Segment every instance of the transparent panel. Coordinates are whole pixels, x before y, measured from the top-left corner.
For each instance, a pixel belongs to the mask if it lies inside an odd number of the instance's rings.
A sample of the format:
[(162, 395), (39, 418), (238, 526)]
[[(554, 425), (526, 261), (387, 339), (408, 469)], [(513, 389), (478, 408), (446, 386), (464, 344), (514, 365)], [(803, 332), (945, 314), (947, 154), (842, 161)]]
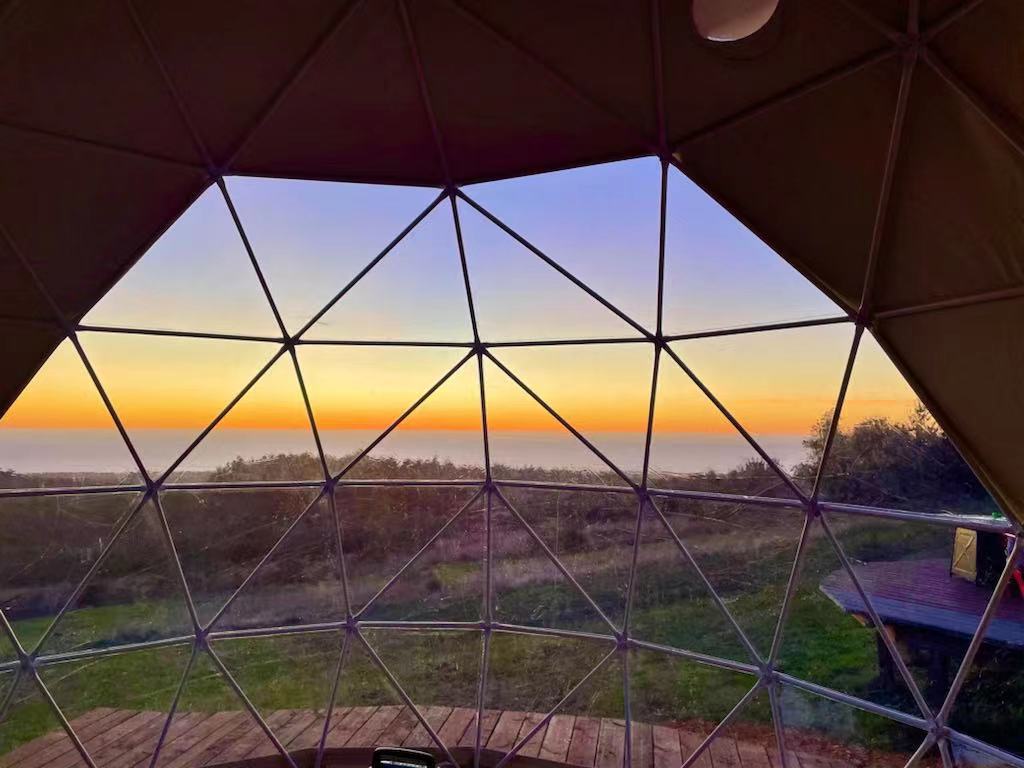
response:
[[(365, 629), (362, 633), (367, 642), (376, 652), (424, 718), (439, 737), (443, 734), (442, 743), (451, 751), (456, 752), (461, 738), (469, 731), (475, 732), (483, 635), (477, 631), (457, 632), (417, 632), (405, 630), (383, 630)], [(436, 750), (436, 744), (415, 713), (406, 707), (378, 740), (381, 745), (416, 747)], [(452, 726), (444, 728), (450, 720)]]
[[(157, 511), (151, 502), (141, 507), (113, 543), (106, 556), (40, 648), (46, 654), (188, 636), (192, 634), (193, 628), (180, 578)], [(44, 622), (34, 619), (26, 623), (27, 632), (22, 642), (34, 643)], [(100, 549), (97, 545), (90, 555), (89, 566), (96, 560)], [(25, 630), (19, 621), (15, 628), (19, 633)]]
[[(214, 650), (236, 682), (263, 717), (283, 747), (291, 752), (318, 746), (322, 734), (341, 651), (343, 635), (338, 632), (316, 632), (284, 636), (215, 641)], [(234, 760), (254, 760), (263, 756), (277, 755), (277, 751), (261, 732), (257, 731), (229, 745), (212, 763), (224, 763)]]
[[(156, 765), (165, 768), (172, 766), (216, 764), (220, 756), (230, 749), (240, 751), (258, 750), (260, 755), (277, 754), (272, 743), (227, 681), (208, 653), (200, 651), (195, 658), (182, 690), (178, 705), (170, 722)], [(268, 681), (274, 677), (268, 674)]]
[[(638, 502), (633, 494), (507, 488), (503, 492), (506, 498), (579, 582), (606, 615), (618, 626), (622, 626), (631, 568)], [(494, 544), (496, 555), (504, 545), (499, 538)]]
[(746, 334), (678, 342), (671, 346), (692, 371), (769, 455), (787, 471), (793, 472), (806, 491), (810, 492), (817, 464), (801, 464), (810, 452), (806, 443), (815, 434), (827, 429), (835, 406), (853, 338), (853, 326), (844, 324)]
[[(160, 498), (200, 621), (208, 622), (301, 513), (318, 497), (317, 489), (248, 489), (243, 490), (189, 491), (162, 491)], [(295, 605), (308, 603), (306, 591), (291, 589), (283, 582), (277, 595), (263, 594), (263, 598), (279, 605), (290, 601)], [(301, 571), (313, 571), (327, 564), (310, 561), (302, 566)], [(323, 573), (324, 580), (331, 581), (332, 575)], [(323, 534), (331, 533), (334, 528), (327, 528)]]
[(349, 635), (334, 705), (331, 711), (325, 743), (327, 750), (358, 747), (367, 748), (374, 746), (380, 737), (403, 713), (404, 705), (393, 686), (357, 637)]
[(642, 521), (629, 632), (630, 636), (636, 639), (749, 664), (755, 662), (725, 612), (714, 600), (711, 592), (694, 563), (687, 558), (665, 522), (655, 509), (647, 505)]
[[(587, 584), (574, 585), (536, 539), (553, 540), (555, 532), (549, 522), (544, 525), (545, 537), (535, 531), (532, 535), (523, 521), (512, 509), (519, 510), (514, 501), (511, 508), (507, 507), (498, 496), (493, 496), (491, 522), (493, 614), (496, 621), (517, 625), (567, 629), (607, 634), (613, 631), (614, 618), (608, 616), (606, 621), (581, 591)], [(601, 600), (622, 612), (621, 599), (626, 583), (620, 570), (610, 565), (608, 572), (588, 578), (594, 572), (592, 568), (582, 572), (586, 580), (602, 591)], [(544, 510), (535, 508), (528, 513), (539, 523)], [(578, 569), (586, 568), (585, 557), (571, 558)], [(635, 525), (635, 497), (625, 497), (634, 503), (633, 521)], [(559, 531), (559, 546), (564, 550), (562, 537)], [(591, 595), (590, 600), (601, 605)]]
[[(624, 679), (619, 654), (606, 659), (614, 645), (585, 640), (517, 635), (500, 632), (491, 635), (480, 739), (482, 749), (499, 759), (514, 749), (525, 757), (545, 756), (563, 748), (565, 739), (569, 741), (565, 763), (576, 764), (618, 766), (622, 764), (625, 740), (623, 693)], [(541, 726), (546, 715), (552, 711), (564, 717)], [(566, 733), (566, 719), (574, 717), (572, 728)], [(590, 674), (602, 662), (600, 669)]]
[[(818, 519), (810, 526), (802, 565), (779, 648), (778, 667), (793, 676), (917, 716), (921, 713), (880, 632), (876, 629), (856, 589)], [(934, 544), (936, 534), (942, 540), (950, 535), (948, 531), (920, 531), (912, 528), (887, 532), (872, 520), (836, 522), (835, 533), (850, 558), (864, 557), (873, 551), (877, 559), (908, 557), (913, 561), (915, 553), (923, 553)], [(887, 578), (883, 573), (877, 586), (864, 578), (874, 568), (857, 566), (858, 577), (884, 622), (889, 612), (876, 604), (882, 596), (877, 587), (885, 589)], [(906, 661), (905, 638), (891, 622), (882, 627), (894, 641)], [(927, 691), (928, 669), (911, 667), (911, 671), (922, 692)], [(896, 573), (907, 567), (915, 567), (916, 561), (895, 566)], [(870, 549), (858, 542), (874, 539)], [(925, 592), (922, 596), (926, 612), (929, 599)]]
[(242, 390), (270, 360), (278, 347), (267, 343), (95, 333), (81, 333), (81, 342), (142, 460), (152, 475), (166, 469)]
[(198, 445), (170, 476), (169, 482), (212, 482), (290, 480), (323, 480), (323, 470), (292, 358), (283, 354)]
[[(119, 522), (125, 519), (141, 500), (137, 493), (0, 499), (0, 549), (5, 554), (0, 560), (0, 601), (20, 640), (30, 650), (114, 533)], [(5, 656), (6, 638), (0, 632), (0, 656)]]
[[(495, 357), (552, 409), (590, 441), (624, 472), (639, 475), (642, 469), (649, 409), (653, 356), (652, 348), (645, 344), (622, 344), (618, 345), (587, 345), (560, 347), (531, 347), (494, 350)], [(493, 426), (497, 432), (500, 422)]]
[(444, 202), (437, 207), (382, 260), (350, 290), (305, 334), (303, 338), (326, 339), (401, 340), (471, 342), (473, 338), (465, 284), (450, 203)]
[(279, 337), (281, 333), (227, 206), (218, 187), (214, 184), (205, 191), (86, 315), (82, 324), (91, 325)]
[(484, 480), (485, 468), (478, 368), (476, 361), (467, 362), (421, 404), (345, 475), (350, 478), (383, 479)]
[(76, 350), (70, 341), (65, 340), (54, 351), (0, 420), (0, 486), (8, 488), (91, 485), (119, 485), (140, 482), (137, 467)]
[[(634, 649), (629, 655), (632, 755), (633, 766), (678, 766), (692, 755), (717, 723), (723, 720), (757, 682), (756, 677), (726, 669), (697, 663), (684, 658), (647, 650)], [(711, 768), (713, 759), (724, 766), (748, 765), (758, 768), (771, 765), (768, 755), (777, 759), (777, 743), (773, 730), (770, 709), (762, 692), (748, 703), (708, 752), (704, 751), (694, 764), (702, 768)], [(741, 762), (736, 756), (741, 754), (745, 762)]]
[(655, 158), (646, 157), (467, 186), (465, 193), (533, 245), (644, 326), (654, 329), (657, 285), (660, 219), (661, 167)]
[[(0, 662), (6, 662), (16, 659), (16, 650), (5, 632), (0, 629)], [(7, 611), (0, 611), (5, 616)], [(3, 694), (3, 691), (0, 691), (0, 698)]]
[[(1024, 671), (1021, 664), (1021, 655), (1024, 650), (1024, 569), (1019, 564), (1011, 573), (1009, 582), (999, 597), (996, 611), (950, 712), (950, 725), (958, 731), (991, 744), (1024, 760), (1024, 739), (1018, 726), (1024, 716)], [(962, 576), (951, 583), (962, 593), (955, 607), (971, 616), (964, 629), (973, 622), (997, 570), (1006, 562), (999, 555), (1000, 544), (1003, 552), (1007, 552), (1010, 545), (1009, 538), (991, 534), (978, 534), (979, 561), (974, 583), (966, 582)], [(954, 649), (963, 649), (966, 637), (960, 635)], [(970, 754), (965, 752), (960, 762), (969, 765)], [(954, 751), (963, 750), (954, 744)], [(959, 656), (949, 653), (955, 661)]]
[[(682, 368), (669, 355), (661, 354), (650, 458), (649, 482), (651, 487), (733, 493), (762, 496), (793, 496), (792, 491), (778, 474), (764, 462), (746, 439), (740, 434)], [(766, 446), (764, 450), (771, 452), (773, 446)]]
[[(821, 497), (831, 501), (933, 512), (998, 515), (998, 508), (949, 439), (937, 424), (872, 336), (865, 331), (859, 347), (821, 490)], [(823, 443), (823, 433), (818, 429), (808, 442), (809, 453), (816, 461)]]
[(666, 333), (673, 334), (842, 315), (842, 311), (819, 290), (684, 175), (670, 168), (669, 177), (666, 234), (664, 313), (663, 326)]
[(437, 197), (437, 190), (393, 186), (239, 177), (227, 181), (231, 196), (288, 330), (294, 334), (319, 311)]
[[(9, 681), (1, 704), (6, 705), (6, 709), (0, 709), (0, 764), (22, 768), (42, 768), (58, 761), (77, 767), (85, 764), (58, 719), (54, 711), (30, 676), (22, 674), (12, 689)], [(71, 721), (72, 726), (81, 740), (86, 741), (126, 718), (130, 713), (112, 712), (108, 710), (95, 710)]]
[(486, 342), (551, 339), (637, 337), (638, 331), (469, 205), (461, 201), (458, 205), (461, 226), (481, 339)]
[[(483, 561), (486, 533), (484, 497), (474, 488), (450, 487), (374, 487), (338, 486), (335, 498), (344, 538), (347, 577), (354, 611), (367, 611), (361, 618), (384, 620), (479, 620), (483, 596)], [(428, 547), (402, 575), (397, 575), (423, 547)], [(395, 582), (381, 595), (377, 595), (393, 578)], [(365, 604), (376, 596), (368, 609)]]
[(286, 534), (272, 550), (266, 550), (266, 559), (214, 625), (219, 630), (259, 627), (273, 627), (344, 621), (346, 610), (336, 526), (328, 498), (320, 498), (288, 527)]
[[(787, 751), (791, 762), (801, 765), (830, 760), (853, 765), (878, 766), (882, 768), (903, 768), (921, 745), (926, 735), (924, 731), (897, 722), (888, 718), (862, 710), (794, 688), (786, 686), (781, 688), (779, 696)], [(929, 754), (927, 761), (916, 764), (928, 768), (937, 768), (942, 765), (938, 754)]]
[(487, 404), (488, 428), (493, 478), (534, 480), (613, 485), (624, 485), (623, 479), (540, 405), (490, 360), (484, 361), (484, 376)]
[[(458, 363), (465, 355), (465, 350), (446, 348), (412, 348), (303, 345), (299, 350), (300, 364), (330, 470), (338, 473)], [(431, 440), (409, 429), (412, 439), (393, 436), (390, 445), (391, 457), (431, 462), (436, 453)], [(361, 462), (364, 476), (377, 474), (370, 459)]]
[(40, 669), (40, 676), (64, 714), (69, 719), (85, 718), (108, 712), (125, 713), (124, 719), (90, 738), (85, 745), (97, 766), (133, 765), (151, 759), (170, 711), (173, 700), (191, 654), (191, 645), (178, 645), (107, 656), (85, 661), (58, 664)]
[[(679, 538), (685, 545), (748, 638), (764, 658), (769, 652), (805, 519), (802, 509), (767, 508), (734, 503), (721, 503), (687, 499), (659, 498), (654, 502)], [(649, 550), (644, 550), (639, 566), (647, 571), (654, 570), (663, 562), (659, 557), (671, 552), (666, 535), (658, 535)], [(662, 534), (655, 528), (652, 533)]]

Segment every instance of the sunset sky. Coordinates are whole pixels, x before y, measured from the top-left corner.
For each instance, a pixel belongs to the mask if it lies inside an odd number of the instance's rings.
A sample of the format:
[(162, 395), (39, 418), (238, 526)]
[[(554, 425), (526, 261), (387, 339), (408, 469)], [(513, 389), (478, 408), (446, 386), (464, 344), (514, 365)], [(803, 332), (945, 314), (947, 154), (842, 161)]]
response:
[[(654, 328), (657, 281), (659, 165), (645, 159), (468, 187), (465, 192), (645, 327)], [(437, 195), (436, 190), (237, 178), (228, 186), (289, 332), (298, 330)], [(831, 302), (675, 170), (670, 175), (666, 260), (665, 331), (671, 333), (840, 314)], [(87, 324), (278, 336), (278, 329), (217, 188), (209, 190), (84, 319)], [(834, 402), (852, 339), (852, 326), (839, 325), (677, 342), (672, 347), (753, 433), (802, 435)], [(279, 349), (274, 343), (83, 333), (82, 343), (128, 429), (202, 429)], [(305, 335), (309, 339), (470, 341), (472, 337), (450, 206), (446, 200)], [(481, 336), (488, 341), (636, 336), (632, 329), (464, 203), (460, 215)], [(318, 424), (325, 430), (382, 429), (465, 355), (466, 349), (304, 345), (297, 352)], [(494, 354), (574, 424), (589, 431), (642, 432), (646, 424), (653, 352), (649, 344), (594, 345), (497, 349)], [(72, 349), (64, 343), (0, 423), (3, 428), (106, 428), (110, 421)], [(242, 429), (300, 429), (308, 425), (290, 356), (283, 355), (222, 425)], [(866, 338), (848, 397), (848, 424), (873, 415), (903, 417), (913, 401), (912, 394), (872, 340)], [(673, 362), (663, 356), (655, 425), (663, 432), (717, 433), (731, 429)], [(476, 361), (471, 359), (406, 425), (407, 429), (478, 429), (480, 417)], [(496, 430), (546, 430), (559, 426), (490, 362), (485, 369), (491, 427)]]

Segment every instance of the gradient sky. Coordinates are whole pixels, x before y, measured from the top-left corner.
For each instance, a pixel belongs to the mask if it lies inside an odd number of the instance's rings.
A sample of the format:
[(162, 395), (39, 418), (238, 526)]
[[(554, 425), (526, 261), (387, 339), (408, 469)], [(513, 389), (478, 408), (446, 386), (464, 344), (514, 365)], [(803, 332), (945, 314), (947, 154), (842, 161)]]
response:
[[(465, 192), (644, 326), (653, 328), (657, 280), (659, 164), (650, 158), (468, 187)], [(437, 195), (436, 190), (294, 181), (234, 178), (228, 186), (289, 332), (298, 330)], [(666, 258), (665, 331), (671, 333), (840, 314), (832, 303), (679, 173), (670, 172)], [(205, 193), (84, 320), (90, 324), (277, 336), (277, 326), (223, 201), (215, 188)], [(754, 434), (803, 434), (834, 403), (853, 331), (846, 324), (679, 342), (672, 347)], [(83, 333), (82, 343), (128, 428), (203, 428), (277, 350), (269, 343)], [(472, 337), (450, 206), (446, 200), (306, 334), (313, 339), (470, 341)], [(460, 217), (481, 336), (488, 341), (635, 336), (633, 330), (468, 206), (460, 204)], [(460, 359), (465, 349), (300, 346), (299, 356), (314, 411), (323, 429), (382, 429)], [(495, 354), (574, 424), (587, 431), (639, 432), (645, 428), (651, 373), (650, 345), (503, 348)], [(109, 426), (109, 419), (72, 349), (61, 346), (1, 422), (4, 427), (77, 428)], [(291, 362), (285, 355), (224, 421), (227, 428), (304, 428), (307, 422)], [(872, 415), (903, 417), (913, 401), (912, 394), (872, 340), (867, 338), (849, 390), (847, 424)], [(673, 363), (665, 359), (659, 381), (658, 430), (717, 434), (732, 429)], [(410, 429), (477, 429), (480, 423), (476, 365), (472, 360), (405, 425)], [(530, 430), (561, 428), (492, 365), (486, 374), (492, 428)]]

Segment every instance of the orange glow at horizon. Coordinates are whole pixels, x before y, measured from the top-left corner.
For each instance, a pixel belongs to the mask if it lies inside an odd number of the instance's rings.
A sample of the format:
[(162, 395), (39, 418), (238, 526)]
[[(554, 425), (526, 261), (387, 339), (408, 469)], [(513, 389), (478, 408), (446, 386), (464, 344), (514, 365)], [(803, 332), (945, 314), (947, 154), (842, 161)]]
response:
[[(204, 429), (277, 350), (272, 345), (214, 342), (185, 350), (176, 339), (156, 350), (132, 337), (85, 338), (86, 348), (118, 412), (128, 429)], [(315, 347), (300, 351), (303, 371), (318, 427), (323, 430), (384, 430), (465, 353), (461, 350), (399, 350)], [(503, 351), (499, 358), (578, 429), (585, 432), (642, 432), (646, 426), (649, 391), (649, 350), (644, 344), (614, 349), (591, 347), (584, 354), (553, 348)], [(72, 346), (62, 344), (2, 419), (0, 428), (53, 429), (112, 429), (112, 421)], [(793, 396), (772, 396), (756, 390), (764, 378), (748, 381), (733, 375), (726, 390), (711, 388), (751, 432), (803, 435), (835, 404), (831, 381), (803, 382)], [(306, 430), (310, 425), (289, 355), (283, 355), (219, 424), (218, 429), (251, 430)], [(877, 353), (867, 352), (854, 376), (843, 414), (844, 427), (873, 416), (904, 420), (915, 400), (904, 382)], [(400, 425), (402, 430), (478, 432), (481, 420), (476, 364), (470, 360)], [(655, 425), (659, 432), (724, 434), (733, 428), (668, 359), (664, 357)], [(485, 368), (489, 428), (496, 431), (563, 431), (563, 427), (490, 362)], [(771, 371), (788, 381), (784, 370)]]

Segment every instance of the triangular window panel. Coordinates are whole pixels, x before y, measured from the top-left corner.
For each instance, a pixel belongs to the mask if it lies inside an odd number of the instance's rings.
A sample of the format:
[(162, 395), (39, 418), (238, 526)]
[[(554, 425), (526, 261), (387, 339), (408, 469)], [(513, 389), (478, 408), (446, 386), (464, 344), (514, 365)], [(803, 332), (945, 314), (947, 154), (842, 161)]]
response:
[[(769, 653), (805, 518), (803, 508), (769, 508), (735, 503), (658, 497), (655, 502), (678, 537), (685, 545), (748, 638), (764, 658)], [(641, 560), (641, 568), (650, 568), (654, 565)]]
[(199, 482), (313, 480), (323, 479), (323, 471), (292, 357), (282, 355), (188, 456), (170, 476), (170, 482)]
[(195, 657), (170, 724), (156, 764), (161, 768), (192, 764), (215, 764), (220, 762), (219, 757), (229, 749), (241, 751), (259, 750), (260, 754), (278, 754), (272, 742), (254, 718), (208, 653), (200, 650)]
[(685, 176), (670, 169), (667, 201), (663, 331), (672, 334), (836, 316), (843, 313), (817, 288)]
[(398, 245), (339, 300), (303, 337), (311, 339), (340, 339), (471, 342), (473, 338), (465, 284), (450, 203), (442, 203), (411, 231)]
[[(302, 345), (297, 353), (330, 471), (336, 473), (349, 466), (352, 461), (457, 364), (465, 355), (465, 350), (448, 348), (414, 348)], [(394, 457), (429, 460), (433, 458), (432, 446), (417, 434), (407, 448), (397, 436), (391, 442)]]
[(635, 639), (687, 650), (733, 661), (751, 663), (755, 661), (743, 643), (739, 633), (729, 620), (724, 608), (718, 604), (698, 570), (682, 551), (678, 543), (655, 509), (647, 505), (641, 524), (637, 568), (633, 588), (629, 635)]
[(229, 191), (288, 331), (295, 334), (397, 236), (437, 197), (437, 190), (394, 186), (240, 177), (228, 179)]
[[(874, 338), (866, 331), (861, 339), (821, 488), (821, 497), (830, 501), (922, 511), (990, 515), (999, 509), (950, 440), (940, 428)], [(814, 456), (820, 455), (822, 439), (819, 432), (812, 445)]]
[(651, 347), (645, 344), (587, 345), (564, 347), (530, 347), (495, 350), (496, 358), (550, 407), (624, 472), (639, 476), (643, 466), (644, 448), (650, 403), (650, 393), (653, 358)]
[(661, 166), (655, 158), (642, 158), (473, 185), (465, 188), (466, 194), (522, 237), (645, 327), (653, 330), (655, 321), (655, 298), (657, 294), (661, 180)]
[(505, 488), (503, 492), (510, 502), (613, 622), (621, 627), (623, 621), (631, 567), (638, 502), (635, 494)]
[(349, 635), (324, 745), (328, 750), (359, 747), (365, 749), (384, 744), (381, 740), (390, 727), (403, 725), (410, 714), (398, 693), (379, 665), (356, 635)]
[(554, 339), (639, 337), (640, 332), (465, 202), (459, 200), (458, 207), (480, 336), (487, 342)]
[[(565, 763), (579, 765), (595, 764), (618, 768), (623, 765), (625, 750), (625, 730), (623, 701), (624, 679), (619, 654), (606, 658), (614, 645), (595, 641), (495, 633), (491, 636), (484, 696), (485, 717), (481, 721), (481, 749), (490, 764), (513, 752), (524, 757), (542, 757), (562, 747), (555, 740), (560, 734), (563, 739), (568, 717), (575, 717)], [(545, 716), (552, 711), (561, 718), (544, 723)]]
[(266, 561), (235, 597), (227, 609), (212, 625), (219, 630), (272, 626), (290, 626), (343, 620), (346, 614), (340, 553), (337, 546), (338, 535), (329, 500), (321, 497), (298, 519), (294, 519), (276, 548), (265, 552)]
[(111, 712), (125, 712), (125, 719), (90, 738), (86, 743), (90, 755), (99, 768), (117, 765), (133, 765), (150, 759), (155, 751), (177, 690), (191, 654), (191, 646), (186, 644), (102, 657), (90, 661), (68, 663), (40, 669), (40, 676), (65, 716), (71, 719), (85, 717), (98, 708)]
[(422, 479), (481, 480), (485, 477), (485, 455), (482, 431), (481, 396), (477, 362), (469, 360), (351, 469), (346, 476), (352, 479), (418, 478)]
[[(795, 688), (786, 686), (781, 688), (779, 698), (789, 764), (811, 765), (840, 757), (844, 764), (903, 768), (925, 740), (926, 732), (884, 717)], [(938, 768), (943, 765), (938, 753), (929, 752), (927, 761), (913, 764), (922, 768)]]
[[(0, 662), (5, 662), (13, 660), (16, 658), (16, 650), (5, 632), (0, 631)], [(0, 698), (4, 694), (0, 691)]]
[(72, 342), (66, 340), (59, 345), (0, 420), (0, 467), (13, 473), (0, 475), (5, 486), (14, 487), (127, 484), (139, 482), (138, 469)]
[[(634, 766), (679, 765), (692, 756), (716, 724), (725, 718), (758, 681), (754, 676), (693, 661), (679, 656), (643, 649), (633, 649), (629, 655), (632, 761)], [(694, 763), (701, 768), (712, 767), (712, 756), (726, 766), (762, 766), (777, 765), (777, 744), (772, 728), (770, 710), (763, 694), (758, 694), (739, 713), (735, 722), (742, 725), (745, 734), (738, 738), (729, 736), (719, 744), (717, 739)], [(742, 762), (734, 756), (741, 751), (750, 762)]]
[[(47, 701), (30, 675), (23, 674), (7, 682), (3, 702), (7, 704), (6, 712), (0, 712), (0, 761), (6, 766), (21, 766), (30, 760), (37, 765), (49, 765), (61, 760), (75, 766), (84, 764), (73, 743), (63, 728), (52, 707)], [(102, 732), (105, 724), (111, 726), (120, 721), (107, 712), (100, 711), (70, 721), (80, 739), (85, 741)], [(0, 680), (0, 688), (4, 688), (5, 683)]]
[(522, 388), (490, 360), (484, 360), (484, 375), (487, 404), (488, 432), (493, 477), (501, 479), (554, 480), (595, 484), (621, 485), (624, 481), (607, 464), (562, 425)]
[(782, 477), (769, 466), (682, 368), (668, 354), (661, 354), (650, 458), (649, 482), (652, 487), (734, 493), (749, 495), (793, 497), (793, 493)]
[(810, 454), (804, 443), (828, 424), (835, 407), (853, 337), (853, 327), (846, 324), (754, 333), (675, 342), (672, 349), (765, 451), (785, 470), (794, 474), (807, 493), (813, 485), (814, 465), (802, 466)]
[(100, 565), (42, 645), (40, 651), (53, 653), (185, 636), (194, 632), (183, 588), (155, 506), (148, 501), (137, 512), (115, 541)]
[[(341, 652), (343, 635), (338, 632), (317, 632), (269, 637), (214, 641), (215, 653), (252, 704), (261, 714), (284, 749), (290, 752), (317, 747), (321, 738)], [(222, 751), (210, 764), (224, 764), (236, 761), (253, 761), (277, 756), (277, 749), (260, 730), (255, 730), (234, 742), (224, 742)]]
[[(819, 519), (809, 529), (801, 566), (778, 650), (778, 667), (787, 674), (917, 716), (921, 715), (910, 688), (900, 673), (894, 657), (871, 619), (866, 606), (827, 535)], [(918, 687), (926, 690), (926, 678), (910, 668)], [(878, 607), (869, 585), (862, 580), (874, 608)], [(887, 626), (882, 629), (894, 637), (891, 628)], [(857, 568), (858, 578), (864, 573)]]
[[(142, 498), (136, 493), (74, 495), (0, 500), (0, 550), (6, 554), (0, 561), (0, 579), (4, 592), (3, 603), (4, 611), (25, 650), (31, 650), (103, 548)], [(0, 656), (4, 656), (5, 636), (0, 631)]]
[[(162, 508), (167, 519), (201, 624), (208, 622), (301, 513), (317, 498), (317, 489), (295, 489), (249, 489), (243, 490), (163, 491), (160, 496)], [(320, 567), (320, 563), (308, 562), (302, 570), (309, 571)], [(296, 602), (301, 602), (300, 596), (294, 595)]]
[(596, 607), (597, 601), (562, 572), (555, 560), (539, 542), (545, 540), (536, 530), (532, 533), (525, 523), (495, 494), (492, 498), (491, 521), (491, 570), (494, 620), (507, 624), (561, 628), (607, 634), (614, 631), (612, 617), (604, 618)]
[(88, 325), (279, 337), (281, 332), (220, 190), (211, 185), (154, 244), (112, 289), (87, 314), (82, 322)]
[[(362, 635), (388, 668), (418, 711), (419, 715), (407, 706), (378, 738), (379, 745), (398, 745), (436, 751), (436, 743), (419, 718), (426, 720), (448, 750), (452, 752), (467, 733), (476, 730), (482, 635), (476, 632), (423, 632), (403, 630), (367, 629)], [(430, 659), (432, 663), (424, 664), (424, 659)], [(446, 729), (445, 724), (450, 721), (452, 725)]]
[(486, 539), (485, 498), (476, 488), (438, 487), (338, 486), (335, 498), (346, 547), (346, 570), (353, 607), (363, 619), (386, 620), (481, 620), (484, 592), (484, 558)]
[(272, 358), (278, 347), (264, 343), (97, 333), (82, 333), (80, 337), (84, 348), (131, 439), (151, 475), (168, 468)]

